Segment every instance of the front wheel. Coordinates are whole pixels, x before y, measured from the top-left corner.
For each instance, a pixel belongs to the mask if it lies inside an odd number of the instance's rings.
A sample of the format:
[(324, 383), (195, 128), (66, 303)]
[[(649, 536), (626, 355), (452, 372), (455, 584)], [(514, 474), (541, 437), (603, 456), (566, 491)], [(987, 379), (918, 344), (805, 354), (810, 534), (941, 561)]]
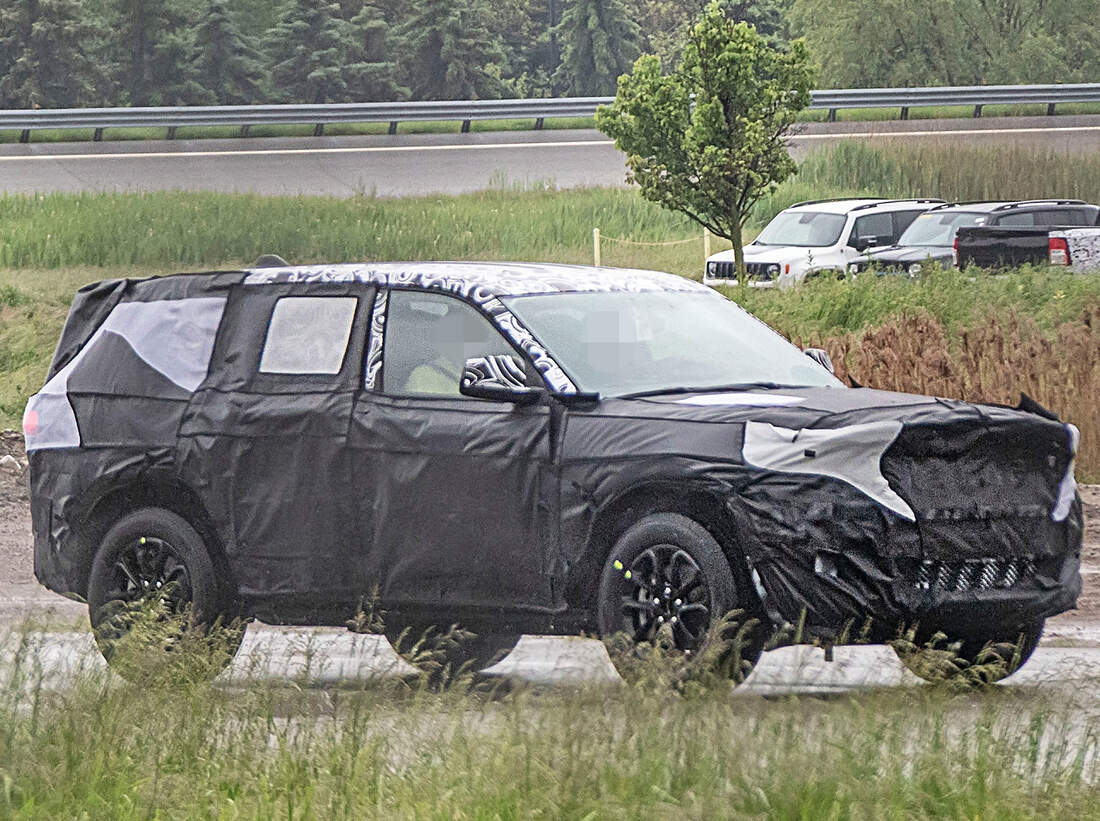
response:
[(210, 680), (231, 663), (243, 639), (244, 626), (223, 624), (220, 589), (212, 562), (200, 535), (188, 522), (175, 513), (159, 508), (145, 508), (125, 516), (108, 531), (93, 559), (88, 590), (89, 615), (98, 648), (110, 666), (132, 682), (164, 678)]
[(932, 635), (905, 636), (892, 644), (904, 667), (926, 681), (947, 681), (975, 685), (989, 684), (1005, 678), (1020, 669), (1029, 659), (1039, 643), (1046, 621), (1039, 620), (1012, 630), (1000, 630), (984, 636), (951, 637), (940, 631)]
[(682, 667), (685, 675), (719, 672), (739, 683), (753, 669), (764, 648), (764, 634), (750, 593), (739, 585), (729, 563), (714, 537), (697, 522), (681, 514), (659, 513), (644, 517), (617, 540), (603, 569), (598, 592), (597, 625), (613, 663), (625, 680), (637, 679), (646, 672), (646, 658), (661, 654)]

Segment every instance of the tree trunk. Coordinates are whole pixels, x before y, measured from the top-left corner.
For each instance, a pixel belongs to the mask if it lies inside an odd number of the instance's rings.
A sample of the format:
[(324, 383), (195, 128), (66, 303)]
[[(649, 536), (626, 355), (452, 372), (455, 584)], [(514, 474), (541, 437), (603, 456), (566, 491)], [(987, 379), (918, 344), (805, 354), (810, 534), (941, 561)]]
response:
[(746, 275), (743, 246), (741, 216), (738, 209), (735, 208), (732, 214), (730, 237), (733, 246), (735, 265), (739, 285), (744, 285), (746, 282)]

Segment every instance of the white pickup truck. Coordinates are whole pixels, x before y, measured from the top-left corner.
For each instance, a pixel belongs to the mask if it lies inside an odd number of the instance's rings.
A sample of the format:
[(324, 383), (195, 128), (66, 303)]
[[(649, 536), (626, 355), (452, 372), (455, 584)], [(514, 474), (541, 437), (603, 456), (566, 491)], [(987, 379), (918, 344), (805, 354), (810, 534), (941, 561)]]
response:
[(1049, 238), (1049, 261), (1052, 266), (1068, 266), (1071, 271), (1078, 273), (1100, 273), (1100, 227), (1082, 227), (1051, 230)]

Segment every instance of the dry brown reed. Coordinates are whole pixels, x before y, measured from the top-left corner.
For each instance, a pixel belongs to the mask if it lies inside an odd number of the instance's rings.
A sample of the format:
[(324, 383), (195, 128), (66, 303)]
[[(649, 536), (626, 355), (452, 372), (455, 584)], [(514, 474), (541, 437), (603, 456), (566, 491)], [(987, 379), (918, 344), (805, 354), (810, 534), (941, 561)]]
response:
[(1016, 404), (1022, 391), (1081, 429), (1081, 443), (1078, 463), (1078, 479), (1100, 482), (1100, 304), (1086, 308), (1080, 320), (1059, 325), (1053, 335), (1042, 333), (1034, 321), (1011, 312), (989, 318), (975, 326), (957, 331), (951, 340), (940, 321), (924, 313), (904, 314), (872, 329), (806, 343), (827, 349), (834, 362), (839, 376), (870, 387), (977, 401)]

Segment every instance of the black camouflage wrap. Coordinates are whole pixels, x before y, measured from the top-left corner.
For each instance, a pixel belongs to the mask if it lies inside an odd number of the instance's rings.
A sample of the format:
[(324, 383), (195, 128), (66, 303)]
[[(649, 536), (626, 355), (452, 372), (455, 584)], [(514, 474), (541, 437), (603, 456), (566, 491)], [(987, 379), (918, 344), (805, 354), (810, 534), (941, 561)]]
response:
[[(961, 631), (1026, 624), (1073, 607), (1080, 590), (1081, 510), (1071, 475), (1077, 432), (1032, 403), (1010, 408), (862, 389), (812, 388), (585, 401), (548, 350), (504, 307), (501, 296), (574, 290), (710, 290), (668, 274), (550, 266), (435, 263), (274, 269), (102, 283), (79, 292), (45, 386), (27, 407), (39, 433), (29, 435), (36, 576), (53, 591), (84, 593), (96, 526), (108, 511), (155, 501), (185, 512), (204, 536), (240, 612), (277, 623), (342, 623), (365, 597), (377, 595), (391, 612), (536, 632), (591, 630), (595, 579), (618, 532), (644, 514), (665, 508), (689, 512), (712, 531), (774, 625), (802, 624), (806, 634), (834, 638), (869, 619), (884, 630), (914, 620)], [(467, 300), (495, 324), (542, 376), (551, 397), (529, 406), (470, 399), (387, 395), (379, 390), (388, 288), (434, 289)], [(338, 374), (282, 376), (257, 371), (271, 312), (280, 297), (351, 296), (357, 300), (347, 354)], [(181, 359), (208, 353), (201, 379), (148, 346), (163, 333), (179, 333)], [(62, 403), (77, 422), (78, 441), (42, 437)], [(140, 340), (118, 317), (177, 317)], [(208, 342), (193, 338), (214, 321)], [(188, 326), (189, 307), (205, 306)]]

